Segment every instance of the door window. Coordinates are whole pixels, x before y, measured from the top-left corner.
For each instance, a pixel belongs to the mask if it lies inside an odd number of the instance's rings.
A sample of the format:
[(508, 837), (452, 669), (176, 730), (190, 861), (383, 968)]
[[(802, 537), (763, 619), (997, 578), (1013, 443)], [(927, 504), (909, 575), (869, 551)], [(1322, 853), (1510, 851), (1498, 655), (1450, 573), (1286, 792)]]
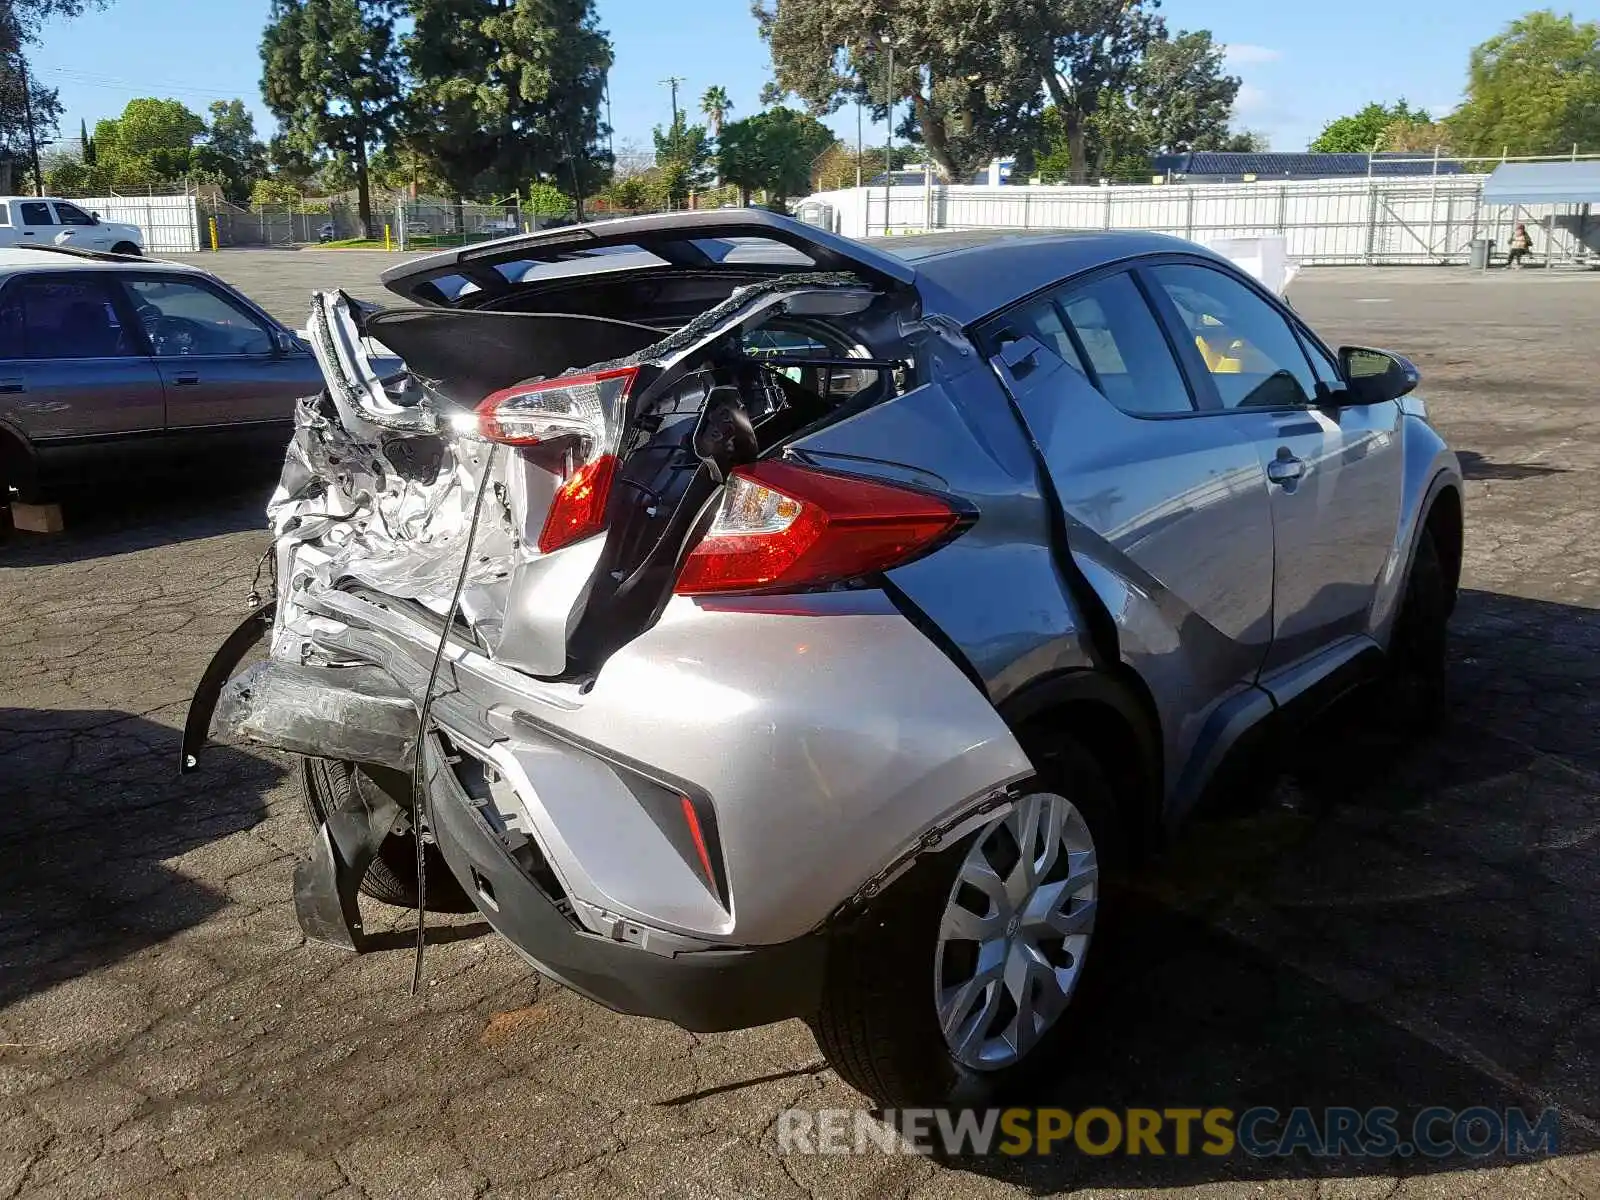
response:
[(30, 201), (18, 203), (22, 224), (33, 226), (50, 226), (54, 224), (49, 203)]
[(136, 310), (159, 358), (196, 355), (267, 355), (274, 349), (270, 333), (253, 315), (202, 285), (176, 278), (125, 280)]
[(1166, 415), (1191, 412), (1194, 407), (1182, 373), (1152, 311), (1130, 275), (1121, 272), (1066, 291), (1058, 297), (1060, 308), (1079, 348), (1089, 381), (1114, 405), (1133, 415)]
[(0, 300), (0, 358), (75, 359), (128, 356), (138, 353), (113, 304), (109, 291), (96, 279), (66, 277), (22, 276), (11, 281)]
[(92, 226), (96, 224), (95, 220), (87, 213), (73, 205), (62, 202), (56, 202), (55, 207), (59, 223), (63, 225), (82, 226)]
[(7, 227), (11, 226), (10, 209), (9, 204), (5, 202), (0, 202), (0, 226)]
[(1311, 405), (1318, 382), (1295, 334), (1283, 317), (1249, 287), (1221, 272), (1196, 265), (1164, 265), (1149, 269), (1149, 274), (1174, 305), (1184, 326), (1183, 335), (1191, 338), (1212, 379), (1224, 408), (1273, 408)]
[(1042, 298), (1020, 306), (1005, 315), (992, 335), (997, 349), (1005, 343), (1031, 337), (1055, 353), (1065, 362), (1085, 375), (1089, 374), (1053, 300)]

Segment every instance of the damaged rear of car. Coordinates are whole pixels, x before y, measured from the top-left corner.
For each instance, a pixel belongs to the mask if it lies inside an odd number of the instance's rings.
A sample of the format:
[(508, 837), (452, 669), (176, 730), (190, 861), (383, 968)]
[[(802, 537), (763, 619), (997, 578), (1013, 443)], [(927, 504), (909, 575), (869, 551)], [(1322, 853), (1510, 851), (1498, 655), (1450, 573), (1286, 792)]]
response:
[[(807, 455), (808, 442), (855, 415), (914, 396), (949, 437), (974, 437), (939, 390), (951, 376), (986, 368), (950, 323), (924, 317), (906, 264), (767, 213), (630, 220), (495, 243), (390, 271), (388, 286), (424, 306), (375, 312), (339, 294), (318, 294), (308, 330), (329, 386), (304, 402), (270, 514), (277, 587), (267, 660), (214, 687), (217, 730), (306, 756), (307, 805), (318, 827), (313, 856), (296, 874), (296, 904), (307, 932), (348, 947), (361, 944), (356, 885), (394, 903), (416, 903), (415, 829), (467, 899), (542, 971), (611, 1007), (713, 1031), (817, 1013), (831, 927), (925, 849), (992, 818), (1030, 767), (988, 698), (912, 620), (882, 574), (964, 536), (978, 510), (936, 476), (897, 462)], [(402, 377), (380, 379), (365, 352), (370, 340), (406, 362)], [(190, 724), (189, 763), (212, 722), (202, 694)], [(462, 897), (434, 872), (426, 885), (446, 905)]]
[[(612, 1008), (710, 1032), (802, 1016), (840, 1076), (885, 1106), (991, 1103), (1052, 1061), (1076, 1025), (1062, 1016), (1103, 953), (1089, 953), (1107, 891), (1100, 876), (1181, 820), (1255, 731), (1297, 722), (1359, 683), (1383, 678), (1413, 712), (1444, 698), (1445, 634), (1461, 564), (1460, 467), (1413, 397), (1416, 368), (1386, 351), (1326, 347), (1274, 291), (1198, 245), (1139, 231), (897, 238), (894, 256), (767, 212), (640, 217), (515, 237), (399, 265), (383, 277), (411, 306), (380, 312), (335, 293), (316, 297), (308, 332), (328, 386), (304, 402), (270, 513), (276, 592), (229, 640), (201, 680), (184, 737), (190, 765), (211, 730), (301, 755), (313, 848), (294, 876), (297, 914), (309, 935), (355, 949), (364, 943), (356, 891), (403, 905), (475, 907), (541, 971)], [(261, 635), (271, 655), (232, 677)]]

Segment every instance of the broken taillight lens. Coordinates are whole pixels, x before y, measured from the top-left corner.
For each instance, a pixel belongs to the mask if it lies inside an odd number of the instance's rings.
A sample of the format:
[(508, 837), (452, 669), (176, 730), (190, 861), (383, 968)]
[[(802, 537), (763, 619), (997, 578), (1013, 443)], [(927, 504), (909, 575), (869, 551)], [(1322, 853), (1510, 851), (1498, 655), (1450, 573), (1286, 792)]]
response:
[(538, 544), (541, 553), (548, 553), (602, 531), (627, 404), (639, 367), (625, 367), (517, 385), (489, 394), (476, 409), (479, 436), (493, 442), (528, 448), (542, 448), (560, 452), (560, 465), (566, 476), (553, 498)]
[(777, 461), (764, 461), (733, 470), (712, 525), (685, 561), (674, 591), (682, 595), (777, 592), (816, 587), (892, 568), (926, 552), (961, 523), (962, 514), (937, 497), (915, 490)]
[(478, 432), (485, 440), (519, 446), (545, 445), (571, 438), (579, 441), (579, 465), (606, 453), (614, 453), (623, 422), (625, 405), (640, 368), (626, 367), (515, 385), (490, 394), (477, 406)]

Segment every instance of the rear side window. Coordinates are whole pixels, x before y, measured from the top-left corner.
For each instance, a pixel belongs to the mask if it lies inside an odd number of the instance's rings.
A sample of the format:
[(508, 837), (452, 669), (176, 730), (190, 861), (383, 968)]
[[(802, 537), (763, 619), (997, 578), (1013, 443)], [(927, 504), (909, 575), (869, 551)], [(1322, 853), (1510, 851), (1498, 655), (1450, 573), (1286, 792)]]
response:
[(0, 297), (0, 358), (75, 359), (129, 356), (136, 353), (133, 338), (124, 327), (108, 291), (99, 280), (85, 277), (23, 276), (11, 280)]
[(1192, 412), (1195, 408), (1178, 364), (1156, 319), (1131, 276), (1121, 272), (1061, 292), (1056, 300), (1081, 354), (1082, 368), (1095, 387), (1117, 408), (1134, 415), (1165, 415)]
[(64, 225), (70, 225), (91, 226), (95, 224), (94, 219), (87, 213), (73, 205), (61, 202), (57, 202), (55, 206), (59, 222)]
[(1042, 298), (1020, 306), (1005, 316), (992, 335), (996, 346), (1027, 337), (1032, 337), (1081, 373), (1088, 374), (1082, 359), (1053, 300)]
[(1173, 264), (1150, 268), (1147, 275), (1167, 294), (1204, 363), (1225, 409), (1307, 406), (1313, 402), (1317, 381), (1298, 338), (1283, 316), (1245, 284), (1209, 267)]
[(0, 226), (8, 227), (11, 225), (10, 208), (8, 203), (4, 202), (0, 202)]
[(42, 202), (20, 202), (18, 206), (22, 225), (50, 226), (54, 223), (49, 204)]

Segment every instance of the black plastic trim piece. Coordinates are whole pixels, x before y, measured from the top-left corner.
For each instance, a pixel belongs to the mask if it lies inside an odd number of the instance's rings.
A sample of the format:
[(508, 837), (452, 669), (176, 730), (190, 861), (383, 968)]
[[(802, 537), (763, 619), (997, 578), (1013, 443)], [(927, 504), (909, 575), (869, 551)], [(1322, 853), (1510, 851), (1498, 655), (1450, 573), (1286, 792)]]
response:
[(179, 774), (186, 774), (197, 768), (198, 756), (206, 742), (217, 704), (223, 689), (234, 670), (249, 652), (272, 628), (276, 611), (276, 601), (271, 601), (251, 613), (225, 640), (205, 669), (193, 695), (186, 719), (180, 753)]

